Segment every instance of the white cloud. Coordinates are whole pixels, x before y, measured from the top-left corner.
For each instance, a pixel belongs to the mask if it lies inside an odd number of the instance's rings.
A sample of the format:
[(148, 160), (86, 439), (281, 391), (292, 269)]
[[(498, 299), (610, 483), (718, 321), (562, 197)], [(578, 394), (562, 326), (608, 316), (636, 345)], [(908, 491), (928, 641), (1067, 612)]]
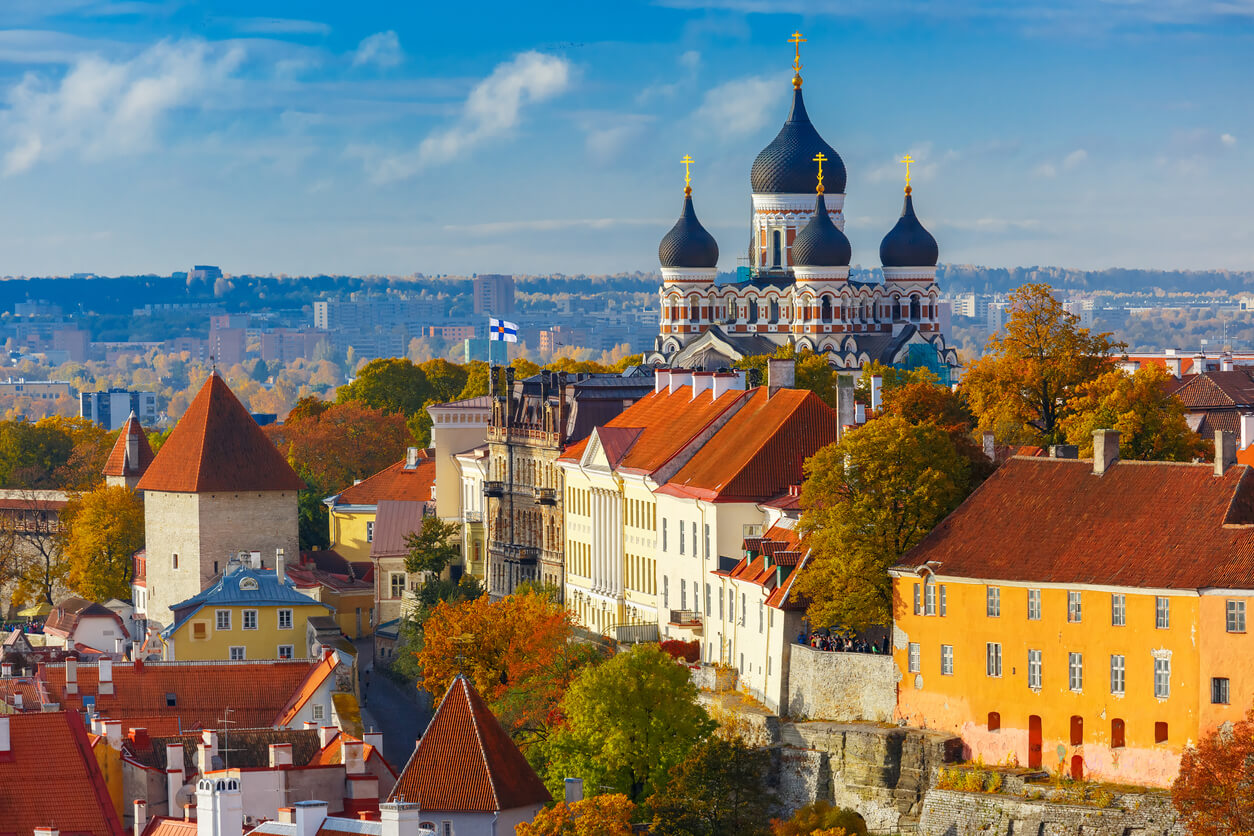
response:
[(382, 154), (371, 148), (349, 147), (348, 155), (360, 157), (376, 182), (387, 182), (411, 177), (431, 166), (449, 162), (470, 152), (484, 143), (510, 134), (519, 126), (526, 106), (546, 101), (566, 91), (571, 83), (572, 66), (568, 59), (529, 51), (497, 66), (491, 75), (473, 88), (462, 107), (462, 113), (453, 125), (430, 133), (414, 151), (401, 154)]
[(1072, 171), (1089, 159), (1086, 149), (1076, 149), (1063, 157), (1061, 161), (1056, 162), (1048, 160), (1043, 161), (1033, 168), (1033, 174), (1038, 177), (1050, 179), (1057, 177), (1059, 171)]
[(397, 34), (392, 30), (387, 30), (370, 35), (362, 40), (353, 54), (352, 66), (362, 66), (373, 65), (383, 68), (390, 68), (399, 65), (404, 57)]
[(250, 34), (298, 35), (302, 34), (319, 35), (328, 35), (331, 31), (331, 27), (323, 22), (298, 19), (260, 17), (236, 19), (233, 24), (238, 31)]
[(766, 124), (768, 114), (778, 105), (778, 96), (771, 95), (779, 89), (776, 80), (758, 76), (733, 80), (717, 86), (708, 91), (693, 116), (694, 121), (723, 136), (755, 133)]
[(1228, 147), (1234, 147), (1237, 143), (1237, 139), (1233, 134), (1225, 133), (1220, 136), (1222, 144)]
[(1069, 171), (1074, 169), (1087, 160), (1088, 156), (1087, 152), (1083, 149), (1077, 149), (1064, 157), (1062, 161), (1062, 169)]
[(38, 162), (74, 154), (90, 160), (141, 153), (155, 146), (162, 116), (176, 107), (194, 107), (209, 93), (225, 87), (245, 56), (239, 45), (224, 50), (199, 40), (160, 42), (128, 60), (113, 62), (95, 55), (79, 58), (58, 82), (31, 72), (6, 93), (8, 110), (0, 121), (0, 133), (4, 138), (3, 170), (7, 175), (25, 171)]
[[(942, 164), (955, 162), (962, 157), (962, 153), (954, 149), (950, 149), (937, 153), (931, 140), (909, 147), (905, 153), (912, 158), (910, 173), (913, 181), (929, 181), (934, 180)], [(894, 155), (891, 159), (882, 163), (869, 171), (867, 177), (869, 182), (899, 181), (904, 182), (905, 166), (901, 161), (905, 155)]]
[(578, 123), (585, 136), (585, 145), (590, 157), (600, 162), (608, 162), (620, 156), (633, 142), (643, 135), (645, 131), (655, 120), (653, 116), (638, 114), (628, 114), (600, 111), (590, 113), (579, 118)]
[(681, 66), (690, 71), (694, 71), (699, 68), (701, 61), (701, 52), (694, 50), (688, 50), (681, 54), (679, 58), (679, 62)]

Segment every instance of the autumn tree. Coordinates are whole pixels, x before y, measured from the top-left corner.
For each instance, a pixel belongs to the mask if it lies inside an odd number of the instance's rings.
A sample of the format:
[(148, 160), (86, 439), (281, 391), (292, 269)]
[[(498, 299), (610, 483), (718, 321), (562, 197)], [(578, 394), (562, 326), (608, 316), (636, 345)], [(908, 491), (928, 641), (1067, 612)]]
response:
[(600, 664), (584, 668), (570, 685), (560, 709), (565, 721), (545, 741), (550, 789), (556, 790), (565, 775), (583, 776), (586, 786), (610, 788), (640, 803), (666, 782), (670, 769), (684, 760), (695, 744), (711, 733), (716, 725), (698, 701), (696, 688), (689, 679), (688, 670), (654, 645), (636, 645)]
[(340, 387), (337, 393), (337, 403), (356, 401), (367, 406), (390, 413), (398, 413), (407, 417), (421, 409), (428, 398), (429, 386), (426, 375), (420, 367), (405, 358), (384, 358), (370, 361), (363, 366), (352, 383)]
[(1111, 368), (1111, 354), (1126, 347), (1111, 340), (1110, 335), (1079, 327), (1079, 318), (1065, 311), (1046, 284), (1026, 284), (1010, 295), (1007, 321), (1003, 330), (990, 338), (984, 354), (968, 368), (961, 383), (982, 430), (991, 431), (1006, 442), (1052, 444), (1062, 441), (1061, 421), (1071, 414), (1070, 403), (1082, 385), (1098, 378)]
[(767, 820), (779, 802), (767, 784), (770, 756), (769, 750), (751, 747), (741, 739), (712, 736), (696, 744), (685, 759), (671, 769), (667, 783), (647, 801), (652, 817), (652, 833), (664, 836), (763, 836), (768, 833)]
[(830, 366), (825, 353), (816, 353), (809, 349), (798, 351), (791, 343), (778, 347), (773, 355), (759, 355), (747, 356), (736, 362), (735, 367), (743, 371), (756, 373), (758, 381), (762, 386), (768, 384), (768, 360), (773, 359), (790, 359), (794, 361), (794, 388), (812, 391), (831, 407), (835, 409), (839, 374), (837, 370)]
[(867, 836), (867, 827), (863, 818), (855, 811), (833, 806), (825, 801), (816, 801), (801, 807), (787, 820), (773, 820), (771, 824), (771, 836), (823, 836), (839, 834), (843, 836)]
[(57, 495), (47, 490), (24, 488), (17, 491), (17, 500), (22, 505), (19, 511), (0, 516), (0, 566), (7, 567), (15, 600), (54, 603), (64, 586), (70, 568), (63, 554), (63, 542), (59, 520), (61, 501)]
[(1199, 743), (1186, 749), (1182, 757), (1179, 772), (1172, 788), (1172, 800), (1182, 823), (1193, 836), (1254, 836), (1254, 710), (1250, 710), (1243, 721), (1223, 724), (1201, 739)]
[(91, 601), (104, 601), (114, 598), (129, 599), (133, 554), (144, 545), (144, 506), (135, 492), (124, 486), (102, 486), (88, 492), (73, 496), (62, 511), (60, 520), (63, 553), (68, 564), (68, 584), (75, 593)]
[(513, 594), (495, 602), (484, 596), (461, 602), (438, 602), (422, 625), (422, 647), (415, 655), (422, 672), (422, 688), (437, 697), (445, 693), (453, 678), (460, 673), (467, 675), (508, 731), (525, 743), (543, 732), (578, 667), (588, 659), (587, 647), (571, 642), (573, 626), (569, 611), (538, 594)]
[(541, 810), (530, 823), (521, 823), (515, 827), (515, 836), (629, 836), (633, 833), (632, 822), (635, 806), (625, 795), (614, 793), (593, 796), (569, 803), (562, 801), (549, 808)]
[(1184, 406), (1180, 399), (1167, 391), (1167, 384), (1172, 379), (1165, 369), (1153, 364), (1145, 364), (1133, 374), (1114, 368), (1092, 381), (1082, 384), (1068, 404), (1068, 415), (1061, 424), (1069, 443), (1080, 446), (1080, 456), (1092, 456), (1093, 431), (1097, 429), (1114, 429), (1120, 431), (1120, 456), (1126, 459), (1172, 461), (1188, 461), (1208, 455), (1212, 447), (1186, 423)]
[(807, 616), (813, 625), (840, 625), (858, 629), (891, 623), (891, 583), (886, 571), (965, 497), (970, 485), (971, 461), (958, 452), (948, 432), (931, 421), (915, 425), (896, 415), (886, 415), (847, 433), (840, 442), (823, 448), (807, 461), (801, 499), (803, 510), (801, 524), (813, 556), (797, 578), (797, 590), (811, 600)]
[(474, 577), (467, 574), (456, 580), (444, 576), (446, 569), (460, 558), (460, 525), (455, 522), (446, 522), (435, 516), (425, 516), (419, 530), (406, 536), (407, 554), (405, 564), (408, 572), (422, 578), (414, 593), (416, 610), (410, 617), (420, 622), (425, 621), (431, 610), (438, 603), (444, 601), (460, 602), (475, 598), (482, 594), (482, 587)]

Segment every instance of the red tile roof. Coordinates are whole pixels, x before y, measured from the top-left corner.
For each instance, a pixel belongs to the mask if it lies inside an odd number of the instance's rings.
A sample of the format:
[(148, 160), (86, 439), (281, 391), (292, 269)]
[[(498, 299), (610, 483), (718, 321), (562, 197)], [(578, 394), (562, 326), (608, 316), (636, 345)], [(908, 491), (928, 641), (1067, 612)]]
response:
[(423, 812), (493, 812), (550, 803), (552, 796), (466, 677), (458, 676), (450, 687), (390, 795), (389, 802), (400, 798), (421, 804)]
[(783, 389), (770, 396), (765, 386), (753, 390), (749, 400), (658, 492), (672, 495), (691, 496), (710, 501), (764, 501), (776, 496), (802, 481), (804, 461), (823, 447), (837, 440), (838, 417), (817, 395), (807, 390)]
[[(45, 632), (65, 638), (73, 635), (79, 621), (86, 617), (99, 617), (113, 619), (125, 636), (126, 626), (120, 616), (102, 605), (77, 597), (68, 597), (55, 606), (45, 622)], [(107, 652), (113, 652), (110, 647)]]
[[(327, 745), (319, 750), (309, 761), (309, 765), (340, 765), (343, 761), (343, 749), (342, 744), (346, 737), (351, 740), (360, 740), (342, 732), (337, 734)], [(381, 750), (370, 743), (363, 743), (362, 756), (364, 763), (369, 763), (373, 757), (386, 768), (395, 777), (397, 772), (385, 759)]]
[(158, 816), (149, 820), (141, 836), (196, 836), (198, 824), (195, 820), (186, 821), (180, 818)]
[(38, 827), (54, 826), (65, 834), (91, 834), (95, 836), (122, 836), (124, 831), (91, 748), (83, 721), (75, 712), (10, 715), (0, 720), (9, 724), (12, 756), (0, 755), (0, 831), (28, 836)]
[(806, 600), (790, 594), (792, 585), (808, 554), (800, 545), (799, 534), (788, 524), (776, 523), (762, 537), (744, 538), (745, 551), (752, 553), (741, 559), (729, 573), (730, 579), (762, 586), (767, 592), (766, 604), (777, 609), (794, 610), (804, 610), (808, 604)]
[[(218, 727), (224, 706), (232, 707), (232, 719), (241, 727), (270, 727), (317, 663), (300, 661), (237, 662), (149, 662), (138, 664), (113, 664), (114, 694), (100, 694), (97, 664), (77, 664), (78, 695), (66, 693), (66, 663), (45, 666), (43, 671), (51, 699), (66, 708), (82, 708), (84, 696), (94, 697), (97, 711), (104, 717), (123, 720), (129, 727), (145, 727), (153, 736), (177, 731), (180, 722), (183, 729)], [(167, 693), (175, 696), (175, 705), (167, 706)]]
[(207, 380), (155, 457), (137, 486), (138, 490), (195, 493), (249, 491), (295, 491), (305, 489), (305, 484), (232, 392), (222, 377), (214, 372)]
[[(139, 476), (145, 472), (153, 460), (154, 454), (138, 419), (132, 414), (123, 425), (103, 470), (103, 475), (114, 477)], [(135, 436), (138, 446), (138, 461), (128, 462), (126, 456), (128, 439)]]
[(273, 720), (274, 725), (285, 726), (294, 720), (298, 713), (334, 673), (339, 661), (333, 652), (326, 652), (320, 660), (309, 670), (297, 688), (290, 690), (291, 697)]
[(1254, 471), (1243, 465), (1231, 466), (1221, 477), (1214, 476), (1214, 465), (1118, 461), (1101, 476), (1093, 474), (1091, 461), (1042, 458), (1014, 458), (1003, 465), (902, 560), (898, 569), (915, 570), (934, 560), (937, 575), (1008, 581), (1087, 584), (1170, 589), (1227, 588), (1254, 589)]
[(1247, 407), (1254, 404), (1254, 380), (1251, 376), (1249, 367), (1241, 367), (1230, 371), (1212, 371), (1200, 374), (1183, 375), (1179, 380), (1167, 381), (1167, 392), (1177, 395), (1189, 411), (1202, 409)]
[(423, 450), (415, 468), (407, 469), (403, 460), (365, 479), (341, 492), (336, 499), (335, 505), (375, 505), (381, 500), (394, 500), (420, 502), (432, 502), (431, 489), (435, 481), (435, 461)]

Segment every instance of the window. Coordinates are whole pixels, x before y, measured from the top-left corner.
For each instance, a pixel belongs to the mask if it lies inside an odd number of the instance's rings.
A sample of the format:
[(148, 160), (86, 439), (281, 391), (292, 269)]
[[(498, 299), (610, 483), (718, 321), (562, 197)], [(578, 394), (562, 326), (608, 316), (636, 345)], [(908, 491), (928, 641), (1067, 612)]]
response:
[(986, 590), (986, 615), (989, 617), (1000, 617), (1001, 612), (1000, 601), (1000, 587), (988, 587)]
[(680, 610), (687, 610), (687, 593), (686, 580), (681, 578), (680, 583), (680, 597), (681, 595)]
[(746, 593), (741, 592), (740, 609), (740, 626), (746, 626), (747, 606), (747, 598)]
[(258, 610), (244, 610), (242, 614), (242, 626), (244, 630), (254, 630), (258, 629)]
[(941, 674), (949, 676), (953, 675), (953, 647), (950, 645), (941, 645)]
[(179, 567), (179, 558), (177, 553), (173, 553), (172, 555), (171, 568), (176, 571)]
[(293, 610), (285, 608), (278, 610), (278, 628), (282, 630), (292, 629), (293, 625)]
[(231, 630), (231, 611), (228, 609), (218, 609), (215, 615), (215, 629), (222, 631)]
[(1112, 695), (1121, 695), (1125, 693), (1125, 657), (1122, 655), (1111, 655), (1110, 660), (1110, 691)]
[(366, 521), (366, 540), (369, 544), (373, 542), (374, 521)]
[(1078, 692), (1083, 690), (1083, 657), (1081, 653), (1069, 653), (1069, 686), (1072, 691)]
[(1157, 698), (1164, 699), (1170, 697), (1170, 659), (1157, 658), (1154, 663), (1154, 693)]
[(231, 646), (229, 649), (229, 661), (242, 661), (246, 659), (246, 649), (242, 646)]
[(405, 573), (399, 573), (395, 572), (390, 574), (390, 588), (391, 598), (401, 598), (404, 594), (406, 577)]
[(708, 617), (712, 615), (712, 590), (708, 581), (705, 585), (705, 615)]
[(325, 708), (324, 704), (316, 703), (312, 705), (312, 719), (316, 721), (323, 720), (325, 719)]
[(943, 617), (946, 615), (946, 586), (942, 583), (939, 587), (939, 615)]
[(1028, 613), (1028, 620), (1041, 620), (1041, 591), (1038, 589), (1030, 589), (1027, 591), (1028, 595), (1027, 609)]
[(929, 579), (924, 580), (924, 614), (929, 616), (936, 615), (936, 585)]
[(986, 643), (986, 675), (990, 677), (1000, 677), (1002, 674), (1002, 647), (1000, 643)]
[[(696, 556), (698, 550), (697, 523), (693, 522), (691, 525), (692, 547), (693, 555)], [(708, 559), (709, 556), (708, 547), (705, 555)]]
[(718, 599), (718, 616), (720, 621), (724, 620), (724, 590), (720, 587), (718, 591), (719, 592)]
[(922, 614), (921, 595), (921, 585), (916, 582), (913, 586), (913, 612), (915, 616)]
[(662, 590), (663, 594), (663, 605), (664, 609), (669, 609), (669, 576), (663, 576), (663, 586)]
[(167, 707), (177, 707), (177, 698), (176, 694), (168, 691), (165, 695), (165, 702)]
[(192, 639), (207, 639), (207, 622), (198, 621), (192, 623)]
[(667, 519), (663, 517), (661, 530), (662, 538), (662, 550), (666, 551), (668, 548), (667, 544), (668, 540), (668, 532)]
[(685, 554), (685, 527), (681, 521), (678, 527), (679, 531), (678, 553), (681, 555)]
[(1114, 718), (1111, 722), (1111, 748), (1124, 748), (1126, 744), (1125, 741), (1125, 725), (1122, 719)]
[(921, 670), (921, 660), (920, 647), (919, 643), (911, 642), (908, 646), (908, 671), (911, 673), (919, 673)]
[(708, 558), (711, 552), (710, 524), (704, 524), (704, 555)]
[(1068, 591), (1068, 621), (1072, 623), (1077, 623), (1082, 620), (1081, 595), (1080, 591)]
[(1028, 654), (1028, 671), (1027, 675), (1029, 687), (1033, 689), (1040, 689), (1042, 686), (1042, 658), (1040, 650), (1029, 649)]
[(1126, 596), (1123, 594), (1112, 594), (1111, 599), (1111, 622), (1112, 626), (1126, 626)]
[(763, 601), (759, 601), (759, 633), (762, 633), (764, 630), (764, 619), (765, 607)]
[(453, 836), (453, 826), (452, 822), (448, 820), (441, 821), (441, 836)]
[(1225, 705), (1229, 704), (1229, 678), (1212, 678), (1211, 697), (1212, 704)]
[(1000, 716), (999, 712), (989, 712), (987, 716), (987, 728), (989, 732), (996, 732), (1000, 730)]
[(278, 645), (278, 658), (281, 660), (290, 660), (294, 658), (294, 646), (289, 644), (290, 645)]
[(1168, 724), (1165, 722), (1155, 722), (1155, 742), (1160, 744), (1168, 742)]
[(1156, 599), (1156, 629), (1169, 629), (1170, 625), (1170, 605), (1169, 598), (1160, 595)]
[(1226, 626), (1227, 632), (1234, 633), (1244, 633), (1246, 630), (1245, 623), (1245, 601), (1229, 600), (1226, 603)]

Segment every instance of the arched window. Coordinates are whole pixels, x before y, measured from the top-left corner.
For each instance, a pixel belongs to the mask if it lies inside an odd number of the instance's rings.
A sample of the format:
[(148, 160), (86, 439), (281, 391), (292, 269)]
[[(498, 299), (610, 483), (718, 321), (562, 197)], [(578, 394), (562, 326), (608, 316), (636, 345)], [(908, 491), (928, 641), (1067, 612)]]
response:
[(779, 306), (778, 302), (775, 298), (771, 298), (769, 305), (769, 322), (776, 323), (779, 321)]
[(910, 319), (913, 321), (919, 321), (921, 314), (921, 310), (919, 297), (915, 296), (911, 297), (910, 308)]
[(781, 230), (774, 230), (772, 234), (772, 266), (777, 267), (782, 266), (782, 250), (783, 246), (782, 242), (783, 234)]
[(689, 300), (689, 321), (696, 322), (699, 318), (699, 306), (697, 297), (691, 297)]
[(734, 298), (729, 301), (728, 312), (728, 320), (733, 322), (737, 320), (739, 316), (738, 301)]
[(822, 299), (820, 316), (823, 322), (827, 323), (832, 321), (832, 306), (830, 298), (825, 295)]
[(748, 303), (748, 316), (747, 318), (749, 322), (757, 322), (758, 318), (758, 307), (756, 298), (751, 298)]
[(989, 712), (987, 718), (987, 727), (988, 731), (993, 732), (999, 731), (1001, 721), (999, 712)]

